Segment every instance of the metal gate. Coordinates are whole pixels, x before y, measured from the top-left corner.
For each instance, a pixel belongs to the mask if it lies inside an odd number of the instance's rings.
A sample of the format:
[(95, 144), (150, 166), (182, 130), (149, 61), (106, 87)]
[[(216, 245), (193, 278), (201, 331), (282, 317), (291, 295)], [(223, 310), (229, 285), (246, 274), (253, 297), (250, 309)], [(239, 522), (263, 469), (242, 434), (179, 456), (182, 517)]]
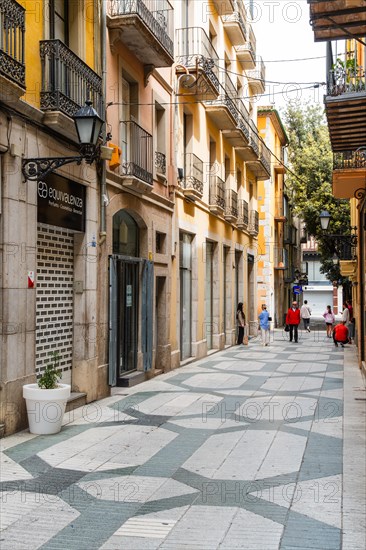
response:
[[(138, 350), (142, 350), (143, 358), (143, 366), (145, 371), (150, 370), (152, 366), (153, 338), (153, 263), (147, 260), (117, 255), (112, 255), (109, 261), (110, 303), (109, 326), (109, 382), (111, 386), (119, 385), (119, 381), (128, 373), (137, 369)], [(139, 343), (139, 333), (142, 337)]]

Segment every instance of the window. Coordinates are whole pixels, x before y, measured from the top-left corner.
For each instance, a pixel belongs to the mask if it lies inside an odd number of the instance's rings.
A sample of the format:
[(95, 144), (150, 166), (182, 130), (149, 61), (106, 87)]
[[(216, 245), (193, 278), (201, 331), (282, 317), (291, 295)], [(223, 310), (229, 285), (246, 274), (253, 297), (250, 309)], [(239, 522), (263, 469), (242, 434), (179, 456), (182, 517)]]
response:
[(166, 235), (167, 234), (156, 231), (155, 238), (155, 252), (161, 254), (165, 254), (166, 252)]

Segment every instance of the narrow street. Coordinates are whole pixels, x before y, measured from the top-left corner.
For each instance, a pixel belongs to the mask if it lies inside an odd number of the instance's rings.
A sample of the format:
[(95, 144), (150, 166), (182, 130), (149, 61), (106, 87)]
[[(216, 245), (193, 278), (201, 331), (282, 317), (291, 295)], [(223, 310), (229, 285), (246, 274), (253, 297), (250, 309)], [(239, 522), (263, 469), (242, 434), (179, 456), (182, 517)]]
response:
[(249, 346), (233, 347), (129, 389), (116, 388), (113, 396), (69, 413), (61, 433), (42, 437), (22, 432), (2, 440), (2, 530), (0, 538), (2, 550), (31, 549), (74, 550), (215, 549), (281, 550), (300, 549), (362, 550), (366, 547), (365, 504), (365, 388), (352, 347), (335, 349), (332, 341), (325, 338), (325, 332), (301, 333), (298, 344), (288, 342), (284, 332), (273, 332), (270, 347), (262, 347), (258, 340), (251, 340)]

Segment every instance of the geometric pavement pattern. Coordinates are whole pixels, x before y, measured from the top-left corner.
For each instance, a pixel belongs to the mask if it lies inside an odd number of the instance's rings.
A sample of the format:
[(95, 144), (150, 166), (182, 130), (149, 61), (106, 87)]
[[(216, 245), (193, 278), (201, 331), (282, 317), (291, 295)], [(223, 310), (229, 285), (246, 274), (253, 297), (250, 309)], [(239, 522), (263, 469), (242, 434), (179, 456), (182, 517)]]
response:
[(343, 351), (322, 335), (303, 334), (298, 344), (288, 342), (285, 333), (274, 331), (270, 347), (262, 347), (258, 339), (250, 340), (249, 345), (232, 347), (129, 389), (117, 388), (122, 393), (70, 412), (59, 435), (33, 436), (25, 432), (3, 439), (0, 550), (30, 549), (164, 549), (247, 550), (341, 549)]

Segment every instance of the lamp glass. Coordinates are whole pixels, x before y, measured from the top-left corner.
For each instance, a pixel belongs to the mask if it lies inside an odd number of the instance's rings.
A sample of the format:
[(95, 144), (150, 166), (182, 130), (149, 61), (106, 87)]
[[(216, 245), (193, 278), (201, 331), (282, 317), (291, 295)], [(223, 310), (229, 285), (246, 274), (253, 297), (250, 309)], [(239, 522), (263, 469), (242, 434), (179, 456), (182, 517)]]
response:
[(333, 265), (338, 265), (339, 261), (339, 259), (336, 253), (335, 252), (332, 258)]
[(319, 216), (322, 229), (326, 231), (328, 229), (330, 218), (331, 217), (328, 211), (324, 210), (320, 213), (320, 216)]
[(86, 101), (85, 106), (81, 107), (74, 115), (73, 117), (79, 141), (81, 145), (96, 145), (103, 123), (95, 109), (92, 106), (91, 101)]

